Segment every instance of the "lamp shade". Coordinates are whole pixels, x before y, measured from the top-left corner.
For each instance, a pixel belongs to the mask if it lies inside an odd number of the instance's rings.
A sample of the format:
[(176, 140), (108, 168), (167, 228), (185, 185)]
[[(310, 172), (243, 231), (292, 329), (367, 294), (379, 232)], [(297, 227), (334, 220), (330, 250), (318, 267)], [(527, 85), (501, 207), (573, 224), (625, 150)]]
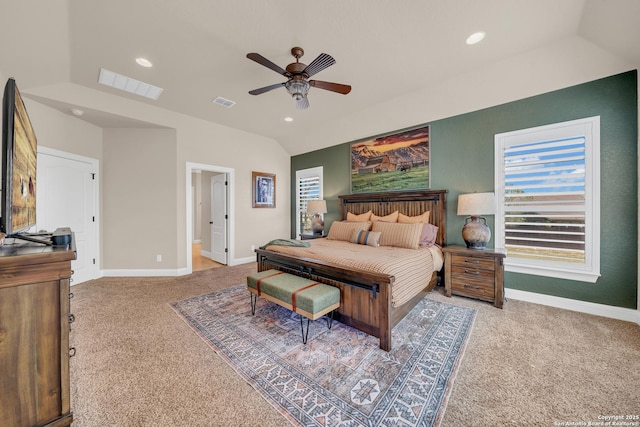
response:
[(307, 202), (307, 213), (308, 213), (317, 214), (315, 213), (322, 214), (327, 213), (327, 208), (326, 201), (324, 200), (312, 200)]
[(493, 192), (487, 192), (483, 193), (477, 193), (463, 194), (458, 197), (458, 208), (457, 213), (458, 215), (477, 216), (488, 214), (495, 214), (495, 197)]

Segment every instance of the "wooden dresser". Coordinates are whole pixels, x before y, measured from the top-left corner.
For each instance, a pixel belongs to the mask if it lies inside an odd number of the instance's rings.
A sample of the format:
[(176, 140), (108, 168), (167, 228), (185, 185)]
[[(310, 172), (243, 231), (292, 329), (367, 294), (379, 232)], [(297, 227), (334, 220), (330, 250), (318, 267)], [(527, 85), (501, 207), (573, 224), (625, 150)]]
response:
[(442, 248), (445, 255), (445, 295), (449, 297), (453, 294), (492, 302), (497, 308), (502, 308), (504, 297), (504, 259), (506, 255), (505, 251), (488, 249), (480, 250), (467, 248), (463, 246), (452, 245)]
[(48, 246), (15, 240), (15, 244), (0, 246), (0, 424), (8, 426), (66, 426), (71, 425), (69, 365), (70, 293), (71, 261), (76, 258), (75, 245), (72, 237), (71, 244), (63, 246)]

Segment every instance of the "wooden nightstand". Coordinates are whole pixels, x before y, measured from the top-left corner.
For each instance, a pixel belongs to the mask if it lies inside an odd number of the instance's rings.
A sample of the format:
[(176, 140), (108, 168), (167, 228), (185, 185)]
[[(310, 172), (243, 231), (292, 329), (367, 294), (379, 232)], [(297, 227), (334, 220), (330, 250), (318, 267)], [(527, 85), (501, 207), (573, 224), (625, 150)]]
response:
[(495, 249), (475, 250), (453, 245), (442, 248), (445, 255), (445, 295), (449, 297), (453, 294), (491, 302), (498, 308), (502, 308), (504, 297), (504, 259), (507, 253), (503, 250)]
[(300, 234), (300, 240), (306, 240), (317, 239), (327, 237), (323, 234), (319, 234), (321, 235), (315, 234)]

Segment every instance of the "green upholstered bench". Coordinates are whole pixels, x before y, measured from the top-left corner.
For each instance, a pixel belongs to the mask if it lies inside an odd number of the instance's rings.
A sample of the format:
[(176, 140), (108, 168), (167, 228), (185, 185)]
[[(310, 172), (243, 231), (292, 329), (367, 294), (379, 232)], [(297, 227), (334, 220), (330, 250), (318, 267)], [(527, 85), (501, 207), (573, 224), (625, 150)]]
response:
[(310, 320), (315, 320), (328, 313), (332, 315), (327, 319), (329, 330), (331, 327), (333, 310), (340, 307), (340, 292), (338, 288), (277, 270), (271, 269), (247, 276), (247, 286), (250, 293), (252, 315), (255, 315), (255, 309), (258, 296), (262, 297), (307, 318), (306, 334), (303, 324), (303, 320), (300, 316), (303, 343), (306, 344)]

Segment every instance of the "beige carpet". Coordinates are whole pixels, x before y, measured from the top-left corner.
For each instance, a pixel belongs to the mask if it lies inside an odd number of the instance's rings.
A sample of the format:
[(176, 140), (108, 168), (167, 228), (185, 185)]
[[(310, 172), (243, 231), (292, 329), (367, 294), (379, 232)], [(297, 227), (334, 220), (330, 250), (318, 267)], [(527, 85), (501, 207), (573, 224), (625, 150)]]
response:
[[(167, 303), (242, 283), (248, 273), (255, 271), (255, 264), (201, 271), (179, 278), (105, 278), (73, 286), (71, 306), (77, 320), (72, 324), (71, 343), (78, 351), (71, 361), (71, 393), (75, 427), (88, 426), (285, 426), (289, 424), (201, 340), (173, 311)], [(502, 311), (488, 304), (463, 298), (445, 298), (439, 288), (429, 298), (477, 308), (478, 313), (443, 421), (443, 426), (554, 426), (562, 422), (596, 422), (599, 416), (640, 414), (640, 326), (633, 324), (516, 301), (508, 301)]]

